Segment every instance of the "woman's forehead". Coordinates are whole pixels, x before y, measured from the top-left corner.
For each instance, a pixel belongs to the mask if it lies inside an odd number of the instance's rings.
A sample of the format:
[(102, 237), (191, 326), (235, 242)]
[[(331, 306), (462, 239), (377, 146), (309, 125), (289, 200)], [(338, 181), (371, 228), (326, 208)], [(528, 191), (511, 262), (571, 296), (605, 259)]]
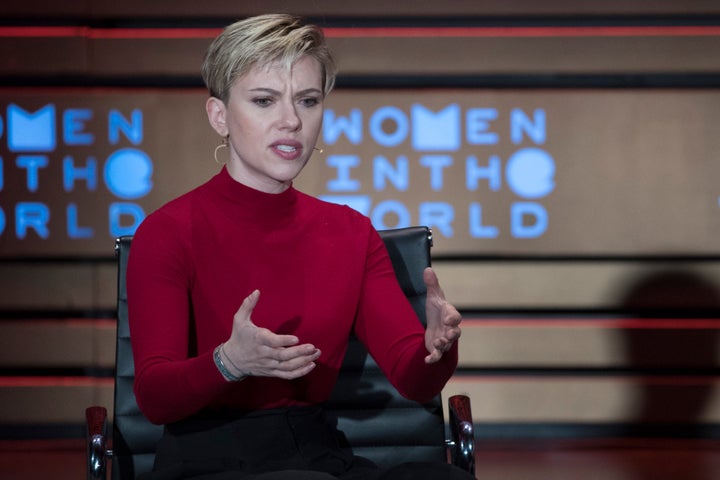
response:
[(310, 85), (317, 83), (316, 87), (319, 88), (322, 82), (322, 69), (320, 64), (315, 58), (308, 56), (304, 56), (291, 63), (277, 59), (254, 65), (244, 74), (239, 77), (235, 80), (234, 85), (239, 84), (265, 83), (268, 84), (301, 84), (306, 88)]

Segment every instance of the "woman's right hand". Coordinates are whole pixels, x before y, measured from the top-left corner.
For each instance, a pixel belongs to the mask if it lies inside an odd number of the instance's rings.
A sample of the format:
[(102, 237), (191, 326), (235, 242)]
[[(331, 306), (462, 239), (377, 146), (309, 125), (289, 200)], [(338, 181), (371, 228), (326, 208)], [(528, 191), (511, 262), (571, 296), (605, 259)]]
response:
[(299, 344), (299, 339), (293, 335), (279, 335), (267, 329), (256, 326), (252, 321), (252, 313), (259, 300), (260, 294), (259, 290), (255, 290), (244, 300), (234, 316), (232, 332), (229, 340), (224, 343), (223, 350), (229, 361), (225, 365), (234, 374), (241, 376), (260, 376), (290, 379), (302, 377), (314, 369), (321, 352), (314, 346), (310, 344)]

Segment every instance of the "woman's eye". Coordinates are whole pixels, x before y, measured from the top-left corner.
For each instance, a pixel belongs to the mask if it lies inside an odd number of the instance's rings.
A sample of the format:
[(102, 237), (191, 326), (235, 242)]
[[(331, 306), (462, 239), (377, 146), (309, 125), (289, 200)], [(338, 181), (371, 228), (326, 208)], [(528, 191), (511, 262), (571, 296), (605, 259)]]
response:
[(308, 97), (310, 98), (305, 98), (301, 100), (301, 104), (306, 107), (312, 107), (318, 104), (319, 104), (319, 99), (314, 97)]
[(269, 106), (272, 102), (273, 101), (269, 98), (256, 98), (252, 101), (257, 105), (263, 107)]

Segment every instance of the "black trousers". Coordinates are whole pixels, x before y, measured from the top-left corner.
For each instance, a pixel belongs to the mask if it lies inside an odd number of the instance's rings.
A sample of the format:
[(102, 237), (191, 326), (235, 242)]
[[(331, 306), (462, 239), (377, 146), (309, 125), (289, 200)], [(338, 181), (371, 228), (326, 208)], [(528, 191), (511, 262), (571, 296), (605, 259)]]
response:
[(154, 471), (142, 478), (146, 480), (178, 480), (182, 479), (205, 480), (393, 480), (414, 479), (470, 480), (472, 476), (450, 465), (437, 462), (406, 463), (387, 469), (380, 468), (367, 459), (355, 455), (348, 449), (341, 446), (339, 439), (341, 435), (327, 419), (320, 407), (303, 407), (254, 412), (242, 415), (200, 415), (191, 419), (165, 426), (163, 437), (158, 444)]

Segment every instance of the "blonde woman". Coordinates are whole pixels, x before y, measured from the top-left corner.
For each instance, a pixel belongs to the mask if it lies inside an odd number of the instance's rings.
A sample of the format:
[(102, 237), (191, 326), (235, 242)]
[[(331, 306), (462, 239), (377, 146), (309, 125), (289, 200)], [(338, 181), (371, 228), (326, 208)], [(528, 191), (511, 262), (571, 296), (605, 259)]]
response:
[(206, 106), (208, 120), (229, 150), (229, 161), (214, 178), (149, 215), (136, 232), (128, 265), (128, 302), (136, 371), (135, 391), (139, 407), (152, 422), (165, 425), (165, 433), (158, 447), (155, 468), (148, 478), (260, 479), (409, 478), (472, 478), (448, 465), (404, 465), (387, 472), (339, 448), (336, 428), (327, 422), (321, 407), (333, 388), (351, 331), (358, 336), (401, 394), (421, 402), (438, 394), (456, 368), (460, 315), (444, 298), (431, 268), (424, 273), (428, 286), (427, 329), (423, 329), (397, 283), (385, 246), (367, 218), (348, 208), (326, 203), (297, 191), (291, 184), (311, 157), (321, 128), (324, 100), (334, 85), (335, 67), (321, 30), (290, 15), (263, 15), (231, 24), (211, 43), (201, 71), (210, 93)]

